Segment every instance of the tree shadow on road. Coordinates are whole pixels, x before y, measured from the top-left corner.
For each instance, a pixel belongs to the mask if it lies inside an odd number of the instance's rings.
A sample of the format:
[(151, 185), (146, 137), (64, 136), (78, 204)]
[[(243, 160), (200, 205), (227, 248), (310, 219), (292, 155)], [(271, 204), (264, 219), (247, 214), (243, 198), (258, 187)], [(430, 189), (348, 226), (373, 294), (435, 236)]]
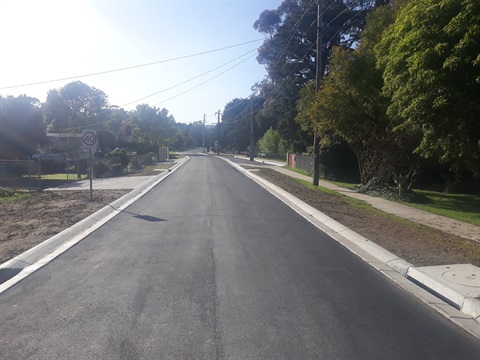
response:
[(107, 206), (109, 206), (115, 210), (120, 212), (130, 214), (134, 216), (135, 218), (139, 218), (139, 219), (148, 221), (153, 222), (159, 222), (166, 221), (168, 220), (149, 215), (139, 214), (116, 208), (110, 204)]

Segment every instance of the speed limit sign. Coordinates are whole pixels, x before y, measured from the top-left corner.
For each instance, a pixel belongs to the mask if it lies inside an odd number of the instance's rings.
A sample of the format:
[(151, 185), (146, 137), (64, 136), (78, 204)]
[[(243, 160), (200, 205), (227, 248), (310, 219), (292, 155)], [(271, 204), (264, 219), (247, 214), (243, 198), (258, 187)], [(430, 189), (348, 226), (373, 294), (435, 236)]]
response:
[(82, 132), (82, 136), (83, 148), (86, 149), (94, 149), (97, 147), (98, 143), (98, 139), (97, 135), (96, 130), (92, 129), (83, 129)]

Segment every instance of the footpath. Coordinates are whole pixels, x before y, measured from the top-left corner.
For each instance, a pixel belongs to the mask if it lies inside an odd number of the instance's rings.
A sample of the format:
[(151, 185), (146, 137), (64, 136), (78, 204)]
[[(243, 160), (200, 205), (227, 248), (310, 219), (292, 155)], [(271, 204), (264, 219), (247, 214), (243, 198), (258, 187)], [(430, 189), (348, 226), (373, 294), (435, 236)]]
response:
[[(426, 290), (436, 298), (441, 300), (467, 316), (463, 317), (458, 313), (452, 312), (435, 299), (423, 300), (447, 317), (480, 338), (480, 268), (469, 264), (454, 264), (450, 265), (417, 267), (402, 260), (395, 255), (376, 245), (372, 246), (371, 242), (340, 224), (334, 222), (323, 214), (311, 209), (308, 215), (314, 217), (331, 229), (356, 245), (360, 244), (364, 250), (378, 259), (395, 271), (414, 284)], [(480, 242), (480, 227), (460, 221), (435, 214), (399, 203), (359, 193), (357, 191), (341, 187), (329, 182), (320, 180), (320, 186), (336, 191), (350, 197), (361, 200), (380, 210), (442, 231), (454, 235)], [(285, 163), (257, 159), (254, 163), (243, 164), (254, 167), (266, 167), (288, 176), (310, 182), (314, 180), (310, 177), (284, 168)], [(292, 202), (299, 205), (300, 201), (297, 199)]]

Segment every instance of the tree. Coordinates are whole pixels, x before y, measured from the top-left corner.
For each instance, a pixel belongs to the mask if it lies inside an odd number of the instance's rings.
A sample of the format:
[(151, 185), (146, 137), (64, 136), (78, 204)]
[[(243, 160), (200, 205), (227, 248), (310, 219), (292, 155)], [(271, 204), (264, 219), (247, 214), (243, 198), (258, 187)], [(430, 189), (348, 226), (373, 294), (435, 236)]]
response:
[(105, 154), (112, 151), (117, 147), (117, 143), (115, 135), (109, 131), (105, 130), (100, 130), (97, 135), (99, 144), (99, 148), (102, 153)]
[(249, 99), (244, 98), (240, 99), (237, 98), (227, 103), (224, 109), (220, 125), (220, 143), (222, 148), (235, 151), (245, 151), (248, 147), (250, 143), (250, 109), (254, 107)]
[[(294, 151), (303, 151), (307, 144), (311, 144), (313, 140), (311, 133), (312, 126), (300, 125), (295, 120), (297, 113), (297, 101), (300, 95), (298, 91), (315, 78), (316, 38), (317, 5), (315, 1), (286, 0), (276, 9), (262, 12), (253, 27), (267, 37), (259, 50), (257, 61), (265, 65), (268, 75), (268, 79), (261, 83), (265, 104), (262, 112), (265, 117), (271, 119), (271, 125), (279, 131), (282, 138), (290, 140)], [(333, 47), (339, 45), (349, 48), (357, 43), (360, 31), (363, 27), (365, 15), (372, 9), (390, 1), (352, 0), (329, 0), (322, 2), (323, 20), (322, 27), (323, 31), (322, 68), (321, 73), (325, 73)]]
[(367, 24), (360, 37), (360, 43), (356, 49), (352, 50), (341, 47), (335, 47), (331, 56), (328, 75), (324, 79), (320, 91), (314, 96), (314, 100), (308, 108), (308, 102), (312, 97), (313, 89), (305, 89), (303, 93), (303, 100), (297, 104), (302, 110), (299, 119), (307, 127), (309, 119), (313, 121), (313, 125), (320, 137), (322, 146), (328, 146), (337, 135), (348, 143), (357, 156), (359, 171), (363, 183), (367, 182), (374, 176), (378, 176), (382, 165), (377, 163), (375, 167), (366, 167), (366, 160), (372, 161), (375, 150), (375, 146), (382, 147), (381, 144), (385, 141), (389, 119), (386, 115), (386, 110), (390, 100), (381, 94), (383, 84), (381, 71), (375, 68), (375, 55), (372, 49), (380, 37), (383, 29), (392, 21), (391, 10), (388, 6), (378, 9), (367, 16)]
[(70, 83), (59, 89), (53, 89), (48, 92), (46, 101), (44, 105), (45, 117), (50, 132), (80, 132), (82, 128), (91, 127), (106, 120), (108, 113), (105, 108), (108, 106), (108, 99), (105, 93), (80, 81), (76, 81)]
[(42, 144), (46, 141), (45, 130), (45, 126), (39, 100), (25, 95), (15, 97), (11, 96), (5, 97), (0, 96), (0, 159), (25, 159), (32, 156), (36, 149), (38, 144)]
[(344, 141), (349, 145), (356, 155), (362, 183), (366, 184), (373, 179), (378, 183), (383, 184), (395, 178), (401, 192), (407, 188), (417, 166), (417, 157), (411, 154), (419, 140), (414, 133), (393, 132), (394, 119), (386, 114), (390, 102), (389, 97), (382, 94), (383, 81), (381, 70), (377, 68), (374, 47), (380, 40), (382, 33), (395, 19), (395, 9), (389, 5), (375, 9), (367, 15), (366, 26), (361, 34), (358, 46), (353, 50), (342, 47), (335, 47), (331, 56), (328, 73), (319, 92), (314, 94), (313, 84), (304, 87), (297, 105), (298, 111), (297, 120), (302, 126), (307, 128), (312, 124), (321, 139), (321, 144), (324, 150), (333, 144), (340, 149), (337, 145)]
[(203, 121), (200, 120), (187, 125), (186, 126), (185, 131), (188, 138), (194, 139), (193, 147), (203, 147), (204, 132), (207, 131), (205, 130)]
[[(267, 36), (259, 50), (258, 61), (266, 66), (269, 78), (275, 83), (282, 81), (290, 77), (296, 79), (296, 84), (302, 86), (315, 77), (315, 55), (317, 7), (315, 1), (289, 0), (284, 0), (278, 8), (273, 10), (266, 10), (261, 13), (258, 20), (254, 24), (254, 29)], [(323, 2), (323, 41), (324, 47), (323, 56), (325, 65), (328, 61), (329, 55), (334, 46), (341, 45), (349, 48), (358, 40), (358, 36), (363, 26), (365, 16), (367, 12), (377, 5), (375, 1), (363, 0), (328, 0)]]
[(264, 135), (260, 138), (258, 142), (258, 146), (259, 152), (263, 153), (272, 154), (279, 154), (288, 152), (285, 147), (285, 143), (282, 139), (278, 131), (271, 128), (266, 131)]
[(385, 81), (384, 92), (393, 99), (388, 109), (388, 115), (401, 118), (396, 129), (409, 133), (419, 131), (423, 134), (416, 152), (427, 158), (438, 158), (444, 162), (463, 162), (470, 158), (471, 163), (478, 163), (480, 158), (480, 64), (480, 2), (476, 0), (418, 0), (407, 3), (399, 13), (394, 25), (389, 28), (376, 48), (379, 68), (383, 70), (383, 76)]
[(151, 107), (147, 104), (137, 105), (136, 109), (132, 114), (133, 123), (135, 127), (133, 129), (133, 136), (135, 140), (141, 147), (140, 152), (153, 152), (159, 155), (159, 147), (168, 145), (173, 142), (176, 134), (175, 127), (175, 121), (173, 116), (169, 114), (167, 109), (159, 109), (155, 107)]
[(117, 135), (122, 136), (127, 136), (128, 130), (124, 127), (127, 126), (129, 121), (131, 122), (131, 117), (130, 113), (123, 109), (117, 106), (110, 106), (101, 113), (105, 115), (105, 121), (103, 121), (96, 126), (98, 130), (98, 127)]

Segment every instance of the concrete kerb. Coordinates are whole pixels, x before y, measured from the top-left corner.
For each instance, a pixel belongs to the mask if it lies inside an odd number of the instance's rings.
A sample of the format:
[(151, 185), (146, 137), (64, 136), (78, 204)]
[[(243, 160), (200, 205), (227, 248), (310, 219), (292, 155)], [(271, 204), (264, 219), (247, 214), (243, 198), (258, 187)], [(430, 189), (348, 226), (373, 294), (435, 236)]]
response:
[(242, 173), (249, 177), (305, 218), (354, 253), (409, 292), (415, 295), (428, 305), (434, 308), (446, 317), (475, 336), (480, 338), (480, 301), (472, 298), (462, 298), (461, 312), (430, 293), (427, 287), (420, 287), (410, 280), (409, 275), (416, 269), (413, 265), (343, 225), (273, 184), (269, 182), (252, 172), (238, 165), (227, 159), (220, 157)]
[[(151, 178), (135, 187), (133, 190), (94, 213), (76, 224), (8, 261), (0, 265), (0, 270), (5, 269), (21, 269), (20, 273), (13, 278), (0, 285), (0, 293), (1, 293), (33, 271), (27, 268), (34, 266), (36, 271), (40, 266), (34, 264), (40, 262), (42, 267), (53, 259), (49, 255), (60, 250), (57, 256), (64, 252), (101, 226), (148, 192), (154, 187), (173, 173), (190, 158), (187, 157), (182, 159), (167, 171)], [(47, 257), (49, 261), (44, 261)]]

